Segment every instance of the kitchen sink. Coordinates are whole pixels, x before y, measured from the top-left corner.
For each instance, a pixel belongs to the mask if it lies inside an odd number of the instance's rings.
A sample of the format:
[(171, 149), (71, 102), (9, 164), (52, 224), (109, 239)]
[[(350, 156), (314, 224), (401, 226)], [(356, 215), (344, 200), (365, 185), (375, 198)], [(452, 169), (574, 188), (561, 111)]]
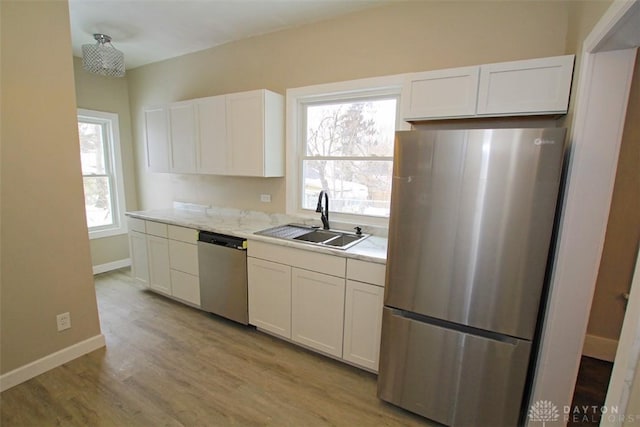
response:
[(254, 234), (278, 238), (293, 241), (344, 250), (360, 242), (371, 235), (365, 234), (358, 234), (351, 232), (339, 230), (326, 230), (298, 224), (288, 224), (286, 225), (271, 228), (257, 232)]

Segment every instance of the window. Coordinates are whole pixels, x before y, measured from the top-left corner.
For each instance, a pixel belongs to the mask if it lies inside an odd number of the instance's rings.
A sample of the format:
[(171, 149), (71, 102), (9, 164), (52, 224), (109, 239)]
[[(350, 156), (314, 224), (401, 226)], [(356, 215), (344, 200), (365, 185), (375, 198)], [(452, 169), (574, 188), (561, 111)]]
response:
[(325, 189), (329, 192), (331, 220), (342, 222), (384, 226), (388, 221), (390, 206), (394, 136), (396, 130), (408, 129), (410, 125), (398, 120), (403, 76), (397, 75), (310, 86), (287, 90), (287, 214), (315, 218), (319, 191)]
[(302, 159), (302, 209), (315, 209), (319, 192), (324, 189), (328, 191), (331, 198), (330, 208), (334, 212), (363, 215), (388, 217), (390, 208), (393, 145), (396, 121), (397, 97), (377, 97), (303, 104), (304, 138), (304, 153)]
[(124, 217), (124, 190), (120, 155), (118, 118), (117, 114), (78, 109), (78, 127), (85, 200), (86, 215), (90, 238), (97, 238), (126, 233)]

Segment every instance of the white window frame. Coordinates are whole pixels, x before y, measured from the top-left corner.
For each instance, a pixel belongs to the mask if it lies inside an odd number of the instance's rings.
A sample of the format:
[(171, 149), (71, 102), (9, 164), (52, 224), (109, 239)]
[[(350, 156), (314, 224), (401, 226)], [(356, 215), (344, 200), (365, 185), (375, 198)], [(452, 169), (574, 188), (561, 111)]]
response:
[(123, 173), (119, 131), (119, 121), (118, 114), (114, 113), (84, 109), (77, 109), (77, 120), (102, 124), (106, 126), (107, 140), (105, 141), (108, 158), (108, 163), (107, 167), (110, 169), (107, 174), (111, 177), (110, 181), (112, 194), (112, 212), (114, 223), (107, 226), (93, 227), (89, 228), (89, 239), (95, 239), (124, 234), (128, 232), (124, 213), (126, 211)]
[[(304, 130), (305, 126), (304, 119), (305, 115), (303, 110), (307, 104), (317, 102), (325, 102), (377, 97), (397, 97), (396, 130), (411, 130), (411, 125), (401, 119), (401, 108), (402, 104), (401, 95), (405, 74), (355, 80), (296, 88), (287, 90), (286, 113), (287, 120), (286, 135), (286, 210), (287, 214), (310, 219), (319, 219), (318, 214), (302, 208), (302, 165), (305, 152)], [(330, 210), (330, 222), (336, 222), (359, 225), (388, 226), (388, 218), (336, 212)]]

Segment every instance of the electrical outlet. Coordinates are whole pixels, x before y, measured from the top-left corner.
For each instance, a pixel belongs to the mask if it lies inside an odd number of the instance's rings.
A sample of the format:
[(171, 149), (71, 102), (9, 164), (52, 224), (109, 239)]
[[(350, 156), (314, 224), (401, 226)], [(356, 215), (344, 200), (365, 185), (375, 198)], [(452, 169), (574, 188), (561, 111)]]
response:
[(62, 331), (71, 328), (71, 321), (70, 314), (69, 312), (65, 312), (60, 314), (56, 316), (57, 325), (57, 329), (58, 331)]
[(271, 201), (271, 195), (269, 194), (261, 194), (260, 197), (261, 202), (270, 203)]

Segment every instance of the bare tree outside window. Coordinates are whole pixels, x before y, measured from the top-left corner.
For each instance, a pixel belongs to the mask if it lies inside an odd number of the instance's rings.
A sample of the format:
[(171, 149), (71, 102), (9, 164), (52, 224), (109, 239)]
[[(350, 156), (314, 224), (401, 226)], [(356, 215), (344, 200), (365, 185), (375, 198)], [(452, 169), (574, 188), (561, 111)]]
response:
[(328, 189), (331, 197), (331, 210), (337, 212), (365, 215), (389, 217), (393, 146), (396, 118), (396, 97), (325, 103), (306, 104), (305, 151), (303, 161), (303, 209), (315, 209), (319, 190)]

